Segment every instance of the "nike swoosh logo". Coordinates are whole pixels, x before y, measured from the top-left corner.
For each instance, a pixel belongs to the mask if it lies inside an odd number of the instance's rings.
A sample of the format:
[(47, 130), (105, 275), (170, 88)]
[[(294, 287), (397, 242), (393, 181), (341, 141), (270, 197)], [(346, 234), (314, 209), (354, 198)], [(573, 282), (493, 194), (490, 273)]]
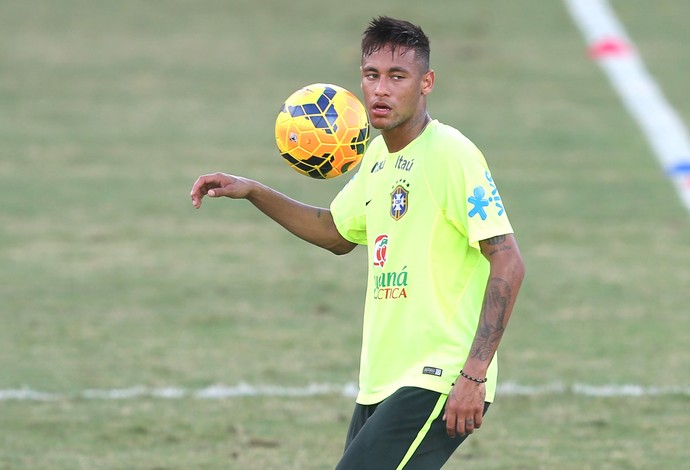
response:
[(371, 198), (370, 201), (369, 199), (366, 203), (365, 201), (365, 206), (368, 206), (369, 204), (372, 200)]

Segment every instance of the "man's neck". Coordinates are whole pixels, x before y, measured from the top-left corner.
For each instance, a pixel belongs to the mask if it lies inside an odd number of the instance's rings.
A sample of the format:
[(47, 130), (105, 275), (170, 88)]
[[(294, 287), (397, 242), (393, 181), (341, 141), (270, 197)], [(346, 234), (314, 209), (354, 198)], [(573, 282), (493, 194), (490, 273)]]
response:
[(428, 112), (424, 111), (419, 117), (409, 120), (406, 124), (387, 131), (381, 131), (381, 134), (387, 146), (389, 153), (394, 153), (400, 151), (421, 134), (432, 120)]

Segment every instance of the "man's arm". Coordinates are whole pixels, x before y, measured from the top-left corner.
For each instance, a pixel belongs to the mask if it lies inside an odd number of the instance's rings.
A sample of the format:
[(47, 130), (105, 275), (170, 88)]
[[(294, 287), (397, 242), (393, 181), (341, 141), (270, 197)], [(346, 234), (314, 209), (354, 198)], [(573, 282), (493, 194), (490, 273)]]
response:
[(357, 245), (342, 237), (336, 227), (329, 209), (311, 206), (299, 202), (256, 181), (236, 176), (220, 173), (199, 176), (192, 188), (191, 193), (192, 202), (195, 208), (201, 207), (203, 196), (216, 197), (228, 197), (234, 199), (247, 199), (262, 212), (299, 238), (337, 254), (347, 254)]
[(463, 434), (470, 433), (481, 426), (485, 395), (485, 386), (482, 382), (485, 378), (488, 367), (498, 347), (508, 322), (525, 273), (524, 263), (513, 235), (509, 234), (494, 237), (480, 242), (481, 251), (490, 263), (490, 271), (477, 330), (469, 355), (462, 370), (464, 374), (458, 377), (449, 395), (446, 406), (445, 415), (447, 432), (452, 438), (456, 433)]

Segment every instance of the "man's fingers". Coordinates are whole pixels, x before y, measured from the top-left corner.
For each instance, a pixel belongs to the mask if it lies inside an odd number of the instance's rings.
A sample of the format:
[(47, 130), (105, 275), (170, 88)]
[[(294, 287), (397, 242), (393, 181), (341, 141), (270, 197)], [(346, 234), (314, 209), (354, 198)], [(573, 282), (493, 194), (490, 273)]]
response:
[(452, 438), (455, 437), (456, 433), (456, 418), (455, 414), (451, 413), (449, 415), (447, 412), (444, 418), (446, 422), (446, 428), (448, 436)]
[(208, 181), (207, 182), (208, 175), (203, 175), (198, 177), (198, 178), (193, 185), (192, 189), (191, 190), (191, 195), (193, 196), (196, 194), (201, 194), (203, 189), (206, 185)]
[(203, 193), (199, 192), (192, 192), (191, 195), (192, 203), (194, 207), (198, 209), (201, 205), (201, 201), (203, 197)]
[(444, 413), (443, 418), (446, 424), (446, 429), (448, 436), (452, 438), (458, 435), (468, 435), (473, 433), (477, 429), (481, 427), (483, 417), (481, 412), (474, 413), (474, 417), (461, 413), (457, 414), (453, 409), (446, 409)]
[(474, 428), (477, 429), (481, 427), (483, 419), (483, 416), (481, 412), (480, 412), (476, 414), (474, 420)]
[(449, 408), (447, 402), (442, 419), (445, 423), (446, 427), (446, 431), (449, 437), (454, 437), (455, 419), (454, 413)]
[(226, 183), (228, 184), (216, 186), (208, 189), (207, 194), (209, 197), (216, 198), (227, 196), (233, 196), (233, 188), (231, 183)]
[(465, 419), (462, 414), (458, 414), (452, 409), (447, 409), (443, 418), (446, 423), (446, 430), (449, 437), (453, 438), (457, 435), (465, 435), (470, 433), (477, 427), (473, 418), (469, 418)]
[(190, 192), (191, 199), (193, 204), (195, 208), (199, 208), (201, 205), (201, 201), (203, 197), (207, 192), (207, 189), (205, 188), (206, 182), (206, 175), (199, 177), (194, 184)]
[(221, 189), (226, 185), (227, 185), (232, 181), (229, 176), (221, 173), (201, 175), (193, 185), (190, 194), (194, 207), (199, 208), (203, 197), (207, 195), (211, 197), (219, 197), (226, 194)]
[(207, 190), (205, 188), (201, 188), (201, 189), (195, 191), (191, 193), (191, 196), (192, 202), (195, 208), (199, 208), (201, 206), (203, 197), (207, 194)]

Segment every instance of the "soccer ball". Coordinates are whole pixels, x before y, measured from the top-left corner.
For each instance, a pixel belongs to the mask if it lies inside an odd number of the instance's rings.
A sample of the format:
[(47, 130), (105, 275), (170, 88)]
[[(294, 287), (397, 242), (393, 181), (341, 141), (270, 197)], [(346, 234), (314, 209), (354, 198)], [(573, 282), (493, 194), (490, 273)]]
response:
[(276, 119), (275, 132), (277, 146), (283, 158), (293, 169), (302, 174), (317, 179), (326, 179), (339, 176), (356, 167), (360, 162), (369, 139), (369, 122), (365, 108), (355, 95), (343, 88), (335, 85), (318, 83), (306, 86), (298, 90), (286, 99)]

